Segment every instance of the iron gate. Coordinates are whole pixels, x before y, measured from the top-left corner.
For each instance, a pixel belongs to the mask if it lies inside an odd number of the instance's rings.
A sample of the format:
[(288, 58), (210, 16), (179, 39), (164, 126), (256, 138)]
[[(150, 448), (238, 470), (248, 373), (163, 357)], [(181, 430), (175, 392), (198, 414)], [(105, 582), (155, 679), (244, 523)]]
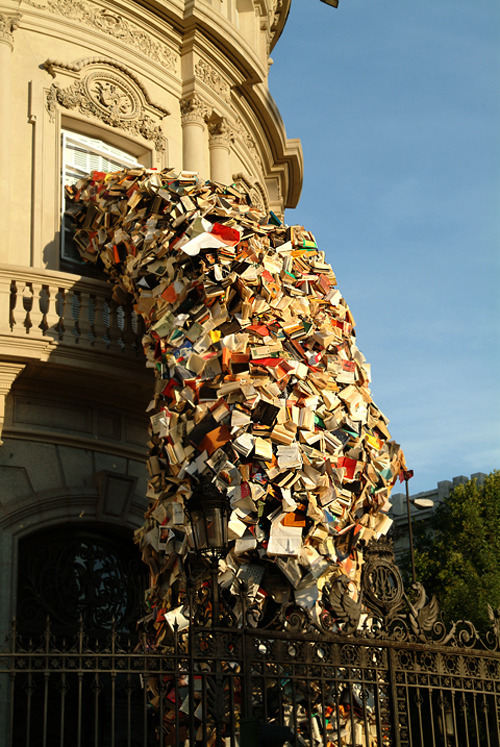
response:
[(223, 609), (218, 620), (211, 617), (213, 606), (205, 605), (187, 631), (174, 631), (168, 644), (161, 652), (151, 647), (145, 634), (134, 642), (113, 628), (106, 640), (88, 638), (82, 626), (72, 642), (54, 638), (49, 621), (40, 642), (19, 635), (13, 626), (9, 646), (0, 651), (0, 730), (6, 747), (151, 747), (159, 745), (233, 747), (288, 745), (295, 747), (500, 747), (500, 662), (498, 625), (482, 639), (470, 623), (460, 621), (447, 630), (441, 622), (435, 600), (427, 601), (419, 584), (407, 597), (388, 548), (378, 547), (377, 554), (368, 557), (363, 578), (363, 605), (353, 609), (342, 586), (331, 590), (333, 615), (314, 627), (306, 611), (290, 608), (278, 611), (280, 624), (266, 629), (259, 627), (249, 604), (240, 627), (224, 625)]

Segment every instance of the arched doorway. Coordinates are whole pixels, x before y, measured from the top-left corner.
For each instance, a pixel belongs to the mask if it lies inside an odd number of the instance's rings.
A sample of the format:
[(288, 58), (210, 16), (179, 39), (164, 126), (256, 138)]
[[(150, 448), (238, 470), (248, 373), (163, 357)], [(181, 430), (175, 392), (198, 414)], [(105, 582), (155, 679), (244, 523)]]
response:
[(71, 637), (77, 631), (81, 619), (86, 633), (101, 637), (112, 629), (113, 621), (118, 632), (133, 634), (138, 620), (143, 614), (144, 591), (147, 584), (147, 571), (133, 542), (130, 531), (121, 531), (114, 527), (99, 527), (69, 525), (30, 534), (19, 542), (18, 559), (17, 608), (17, 629), (22, 634), (37, 635), (42, 634), (49, 616), (54, 636)]
[[(28, 653), (25, 671), (16, 672), (13, 696), (12, 747), (75, 747), (135, 747), (152, 744), (153, 732), (149, 714), (145, 712), (143, 682), (138, 674), (120, 671), (119, 658), (134, 650), (137, 641), (136, 622), (143, 614), (144, 591), (147, 585), (147, 571), (133, 542), (131, 532), (114, 527), (70, 524), (29, 534), (19, 542), (17, 593), (17, 626), (20, 648)], [(30, 646), (39, 652), (46, 645), (48, 655), (41, 671), (41, 656), (29, 658)], [(148, 740), (144, 740), (144, 721), (148, 721)], [(46, 620), (50, 619), (50, 636)]]

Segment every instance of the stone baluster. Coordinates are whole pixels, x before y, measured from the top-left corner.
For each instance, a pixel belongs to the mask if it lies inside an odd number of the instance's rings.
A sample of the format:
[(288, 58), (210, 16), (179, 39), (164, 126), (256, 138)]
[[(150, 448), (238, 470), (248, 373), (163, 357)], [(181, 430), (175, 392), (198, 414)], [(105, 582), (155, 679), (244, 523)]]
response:
[(43, 285), (42, 289), (45, 293), (47, 298), (47, 308), (45, 312), (46, 331), (45, 334), (59, 341), (62, 337), (61, 318), (62, 305), (61, 300), (61, 290), (56, 286)]
[(7, 277), (0, 277), (0, 330), (12, 331), (16, 323), (16, 307), (18, 303), (16, 282)]
[(112, 299), (109, 303), (110, 312), (109, 313), (109, 323), (107, 333), (109, 340), (108, 348), (110, 352), (117, 352), (121, 351), (121, 347), (119, 343), (121, 336), (121, 329), (119, 328), (117, 314), (117, 304)]
[(24, 313), (24, 318), (22, 323), (25, 328), (27, 334), (29, 333), (31, 328), (33, 325), (31, 316), (33, 307), (33, 290), (32, 283), (28, 282), (25, 282), (24, 287), (22, 291), (22, 302)]
[(46, 334), (48, 326), (47, 319), (47, 315), (49, 308), (49, 296), (47, 290), (47, 286), (39, 282), (35, 281), (32, 283), (33, 295), (33, 323), (38, 334), (39, 329), (44, 336)]
[(72, 289), (66, 289), (64, 296), (64, 341), (67, 345), (73, 342), (78, 342), (80, 337), (79, 321), (80, 313), (80, 300), (78, 292), (77, 292)]
[(88, 292), (81, 291), (79, 292), (80, 304), (79, 327), (80, 334), (79, 343), (82, 347), (88, 347), (92, 344), (94, 336), (91, 319), (90, 318), (90, 297)]
[(136, 336), (133, 328), (132, 321), (132, 307), (130, 303), (123, 306), (124, 318), (124, 324), (122, 332), (122, 339), (124, 344), (127, 349), (133, 349), (135, 345), (135, 341)]
[(105, 299), (102, 295), (96, 294), (94, 298), (94, 320), (93, 325), (94, 347), (97, 349), (104, 349), (107, 345), (106, 341), (109, 317)]

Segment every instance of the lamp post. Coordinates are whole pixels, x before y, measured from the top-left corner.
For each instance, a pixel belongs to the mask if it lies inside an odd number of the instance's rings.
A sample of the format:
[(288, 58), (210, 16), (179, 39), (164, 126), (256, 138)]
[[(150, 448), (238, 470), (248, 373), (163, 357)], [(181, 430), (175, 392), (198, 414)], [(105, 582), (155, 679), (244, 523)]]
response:
[(419, 509), (431, 508), (435, 504), (431, 499), (421, 498), (411, 499), (409, 493), (409, 480), (414, 474), (414, 470), (404, 470), (404, 476), (406, 491), (406, 500), (408, 524), (410, 550), (412, 573), (412, 582), (416, 584), (416, 575), (414, 549), (412, 525), (412, 520), (410, 504), (412, 504)]
[(217, 577), (219, 559), (227, 553), (228, 543), (228, 522), (230, 510), (229, 500), (226, 494), (219, 490), (208, 477), (202, 476), (186, 505), (186, 509), (191, 526), (196, 555), (208, 559), (210, 564), (213, 600), (213, 611), (212, 624), (215, 625), (219, 620), (219, 594)]
[[(207, 476), (202, 476), (193, 491), (185, 506), (191, 526), (195, 552), (200, 557), (209, 560), (211, 575), (212, 605), (212, 628), (217, 627), (220, 621), (218, 574), (219, 559), (227, 553), (228, 547), (228, 522), (230, 510), (229, 500), (227, 494), (219, 490)], [(224, 732), (225, 708), (223, 695), (225, 684), (220, 657), (215, 656), (214, 679), (215, 686), (221, 695), (216, 701), (211, 713), (215, 723), (215, 747), (223, 747), (224, 742)], [(192, 630), (190, 630), (189, 644), (190, 648), (191, 665), (194, 670), (192, 647)], [(190, 709), (194, 707), (193, 697), (195, 697), (191, 686), (190, 691)], [(194, 744), (194, 729), (191, 721), (190, 744)]]

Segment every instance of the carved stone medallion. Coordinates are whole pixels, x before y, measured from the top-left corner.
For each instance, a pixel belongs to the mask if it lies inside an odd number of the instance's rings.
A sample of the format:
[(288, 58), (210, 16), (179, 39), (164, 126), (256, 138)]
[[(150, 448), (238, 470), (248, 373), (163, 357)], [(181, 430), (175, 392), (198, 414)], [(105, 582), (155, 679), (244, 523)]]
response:
[(89, 98), (102, 113), (117, 121), (136, 118), (140, 112), (140, 103), (132, 88), (112, 74), (105, 76), (99, 73), (88, 75), (84, 82), (87, 94)]

